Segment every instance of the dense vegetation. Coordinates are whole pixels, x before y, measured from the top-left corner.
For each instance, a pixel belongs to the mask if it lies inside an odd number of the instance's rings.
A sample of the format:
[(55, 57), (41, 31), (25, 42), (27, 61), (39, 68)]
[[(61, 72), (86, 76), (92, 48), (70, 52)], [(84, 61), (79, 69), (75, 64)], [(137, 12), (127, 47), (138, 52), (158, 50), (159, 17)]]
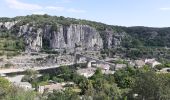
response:
[[(170, 93), (169, 88), (170, 90), (170, 85), (168, 84), (170, 81), (170, 75), (168, 74), (161, 74), (157, 73), (152, 69), (148, 66), (144, 66), (143, 68), (137, 69), (130, 67), (118, 71), (113, 75), (103, 75), (100, 69), (97, 69), (94, 75), (88, 79), (87, 79), (82, 76), (76, 75), (67, 67), (63, 67), (62, 73), (63, 73), (61, 78), (60, 74), (59, 77), (66, 81), (72, 81), (76, 83), (78, 88), (82, 90), (79, 92), (74, 91), (74, 87), (71, 87), (63, 91), (53, 91), (55, 92), (48, 95), (48, 100), (57, 100), (62, 98), (64, 100), (77, 100), (81, 97), (86, 100), (92, 99), (97, 100), (144, 100), (142, 99), (149, 100), (169, 100), (170, 98)], [(139, 94), (137, 95), (135, 97), (135, 94)]]
[(2, 77), (0, 77), (0, 99), (3, 100), (34, 100), (36, 95), (36, 94), (35, 92), (30, 90), (31, 91), (25, 91), (24, 89), (17, 87), (13, 86), (8, 80)]
[(170, 28), (157, 28), (141, 27), (127, 27), (129, 28), (124, 28), (125, 31), (130, 35), (132, 40), (132, 45), (133, 43), (134, 47), (146, 46), (157, 47), (170, 47), (170, 33), (169, 35), (170, 31)]
[[(63, 66), (58, 68), (54, 70), (54, 69), (43, 72), (42, 71), (42, 76), (38, 77), (38, 72), (36, 71), (31, 70), (27, 70), (24, 77), (23, 77), (22, 81), (31, 83), (35, 89), (35, 92), (30, 90), (31, 91), (26, 91), (18, 87), (15, 87), (5, 79), (1, 77), (0, 78), (0, 99), (9, 100), (34, 100), (35, 98), (38, 100), (80, 100), (81, 97), (84, 100), (92, 100), (90, 99), (97, 100), (144, 100), (142, 99), (149, 100), (169, 100), (170, 98), (170, 84), (168, 84), (170, 81), (170, 74), (168, 73), (162, 73), (156, 72), (156, 70), (160, 70), (161, 68), (170, 67), (170, 66), (169, 62), (165, 64), (159, 65), (154, 68), (154, 69), (149, 66), (143, 66), (142, 68), (138, 68), (138, 69), (128, 66), (128, 67), (117, 71), (112, 75), (107, 75), (102, 73), (101, 69), (97, 69), (95, 73), (92, 77), (88, 78), (85, 78), (85, 77), (78, 74), (76, 72), (77, 67), (84, 67), (84, 64), (80, 65), (68, 66)], [(45, 91), (43, 94), (40, 94), (36, 93), (37, 89), (39, 85), (45, 85), (49, 84), (50, 81), (59, 83), (62, 82), (74, 82), (74, 84), (65, 86), (65, 90), (58, 91), (54, 90), (53, 93), (49, 93)]]
[[(30, 91), (27, 93), (30, 93), (31, 97), (37, 98), (45, 100), (80, 100), (81, 97), (84, 100), (91, 100), (89, 99), (98, 100), (144, 100), (142, 99), (149, 100), (169, 100), (170, 98), (170, 84), (168, 84), (170, 81), (170, 74), (168, 73), (158, 73), (153, 69), (148, 66), (144, 66), (143, 68), (136, 69), (130, 66), (126, 68), (116, 71), (114, 75), (108, 75), (102, 74), (101, 69), (97, 69), (95, 73), (92, 77), (88, 78), (86, 78), (83, 76), (77, 74), (75, 70), (78, 69), (74, 66), (63, 66), (54, 70), (49, 70), (48, 73), (43, 73), (41, 77), (37, 77), (38, 72), (31, 70), (27, 70), (26, 74), (22, 81), (27, 81), (31, 83), (34, 87), (36, 89), (37, 89), (39, 85), (45, 85), (49, 84), (49, 81), (60, 83), (61, 82), (73, 82), (76, 84), (64, 86), (65, 90), (58, 91), (54, 90), (53, 93), (44, 92), (43, 94), (36, 94)], [(5, 87), (6, 87), (10, 84), (6, 81), (4, 85), (2, 81), (2, 86), (0, 83), (0, 86)], [(17, 95), (23, 95), (27, 97), (29, 95), (19, 94)], [(169, 64), (164, 64), (166, 65), (161, 65), (164, 66), (169, 66)]]
[(21, 38), (17, 38), (14, 34), (12, 34), (8, 31), (0, 31), (0, 56), (5, 55), (10, 56), (14, 56), (18, 54), (22, 51), (23, 51), (25, 47), (24, 42), (25, 41)]

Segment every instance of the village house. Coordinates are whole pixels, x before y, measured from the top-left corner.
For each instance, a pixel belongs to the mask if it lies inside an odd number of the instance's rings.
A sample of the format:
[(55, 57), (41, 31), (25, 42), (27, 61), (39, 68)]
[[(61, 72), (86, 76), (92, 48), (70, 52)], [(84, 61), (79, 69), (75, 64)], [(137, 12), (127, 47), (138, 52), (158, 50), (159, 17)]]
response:
[(87, 78), (91, 77), (95, 72), (96, 70), (96, 68), (85, 68), (81, 69), (78, 69), (77, 72), (78, 74), (83, 76)]
[(145, 61), (141, 60), (135, 60), (135, 67), (140, 68), (144, 66), (145, 65)]
[(96, 67), (101, 69), (103, 74), (114, 74), (115, 71), (111, 71), (110, 68), (110, 66), (106, 64), (100, 64)]
[(154, 59), (145, 59), (145, 63), (151, 66), (152, 68), (156, 66), (157, 65), (161, 64), (161, 63), (157, 61), (153, 58)]
[(117, 70), (127, 67), (127, 65), (125, 64), (116, 64), (115, 69), (116, 70)]
[(25, 90), (32, 90), (33, 89), (31, 84), (28, 82), (13, 82), (13, 85), (17, 87), (23, 88)]
[(110, 70), (110, 66), (106, 64), (98, 64), (97, 68), (99, 68), (104, 71), (106, 72)]
[(38, 92), (41, 93), (42, 93), (47, 90), (47, 92), (51, 92), (51, 93), (55, 90), (60, 91), (65, 89), (64, 86), (69, 85), (74, 85), (74, 82), (67, 82), (57, 83), (51, 82), (50, 84), (50, 81), (48, 85), (40, 86), (38, 88)]
[(47, 91), (52, 93), (54, 89), (55, 90), (62, 90), (63, 89), (63, 85), (60, 83), (55, 83), (57, 84), (52, 84), (41, 86), (38, 87), (38, 92), (41, 93), (43, 93), (46, 89)]

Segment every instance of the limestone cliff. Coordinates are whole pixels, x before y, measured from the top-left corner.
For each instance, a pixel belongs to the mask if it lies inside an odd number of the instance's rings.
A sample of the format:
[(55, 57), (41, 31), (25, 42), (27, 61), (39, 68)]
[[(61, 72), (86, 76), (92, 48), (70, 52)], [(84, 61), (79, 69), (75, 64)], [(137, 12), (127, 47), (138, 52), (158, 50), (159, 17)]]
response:
[(119, 47), (121, 44), (122, 39), (125, 33), (120, 33), (112, 31), (114, 30), (110, 30), (106, 29), (102, 34), (103, 34), (105, 38), (102, 37), (96, 29), (88, 25), (76, 24), (65, 25), (59, 24), (54, 25), (56, 26), (49, 24), (42, 24), (45, 26), (38, 26), (38, 24), (36, 23), (31, 22), (22, 24), (18, 21), (14, 21), (12, 22), (1, 22), (0, 25), (0, 29), (4, 29), (8, 30), (13, 33), (11, 34), (16, 34), (17, 37), (22, 38), (24, 39), (25, 45), (25, 51), (28, 52), (37, 52), (45, 48), (47, 49), (51, 49), (55, 50), (62, 49), (72, 50), (76, 47), (78, 47), (82, 49), (83, 50), (99, 50), (104, 48), (104, 46), (107, 48), (112, 48)]
[(104, 48), (111, 48), (109, 49), (114, 48), (121, 47), (121, 43), (124, 38), (125, 35), (126, 37), (126, 33), (124, 32), (114, 32), (113, 30), (109, 30), (107, 28), (105, 32), (103, 32), (104, 36), (103, 42), (104, 44)]
[(26, 25), (20, 26), (20, 29), (18, 33), (19, 36), (23, 36), (26, 44), (26, 51), (40, 51), (43, 47), (44, 46), (48, 46), (48, 48), (55, 49), (73, 49), (76, 47), (74, 46), (79, 46), (83, 49), (90, 49), (92, 50), (97, 48), (98, 49), (104, 48), (103, 47), (103, 41), (98, 32), (93, 28), (87, 25), (79, 25), (73, 24), (69, 26), (58, 25), (57, 27), (53, 28), (52, 29), (52, 25), (47, 25), (43, 28), (37, 28), (37, 29), (33, 26), (29, 26), (27, 23)]
[(56, 26), (58, 27), (54, 30), (51, 30), (51, 26), (47, 26), (44, 28), (43, 39), (44, 39), (49, 42), (50, 46), (50, 48), (55, 49), (73, 49), (76, 45), (82, 47), (84, 49), (94, 49), (96, 45), (97, 46), (102, 49), (103, 45), (102, 39), (97, 31), (93, 28), (89, 26), (85, 25), (77, 25), (73, 24), (69, 26), (62, 26), (64, 25)]

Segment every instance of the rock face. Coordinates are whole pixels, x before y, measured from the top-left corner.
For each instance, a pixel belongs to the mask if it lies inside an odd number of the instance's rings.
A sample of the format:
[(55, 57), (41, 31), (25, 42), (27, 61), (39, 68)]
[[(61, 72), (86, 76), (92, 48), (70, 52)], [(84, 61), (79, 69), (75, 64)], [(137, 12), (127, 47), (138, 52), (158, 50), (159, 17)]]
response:
[(25, 24), (27, 25), (20, 26), (20, 27), (19, 31), (18, 36), (23, 36), (26, 46), (25, 48), (26, 52), (31, 52), (29, 51), (33, 52), (32, 51), (36, 52), (41, 50), (42, 46), (42, 39), (43, 29), (40, 28), (36, 29), (36, 28), (32, 26), (30, 28), (29, 24)]
[(117, 33), (117, 32), (113, 34), (112, 45), (113, 47), (112, 48), (116, 47), (120, 47), (121, 45), (121, 43), (126, 34), (127, 33), (123, 32)]
[(20, 29), (18, 34), (19, 36), (23, 36), (26, 44), (26, 51), (30, 52), (31, 51), (39, 51), (44, 47), (42, 46), (47, 46), (52, 49), (73, 49), (77, 46), (80, 46), (81, 48), (90, 50), (99, 49), (103, 48), (103, 41), (98, 32), (93, 28), (87, 25), (77, 25), (63, 26), (61, 25), (54, 28), (50, 25), (46, 25), (45, 28), (41, 28), (35, 29), (34, 26), (29, 26), (28, 24), (26, 25), (20, 26)]
[(83, 50), (99, 50), (105, 48), (112, 48), (119, 47), (121, 44), (122, 39), (125, 34), (126, 33), (119, 33), (115, 32), (111, 29), (106, 29), (106, 31), (104, 31), (104, 38), (101, 38), (101, 37), (98, 31), (94, 28), (87, 25), (72, 24), (68, 26), (69, 25), (58, 25), (54, 26), (50, 25), (46, 25), (42, 27), (37, 27), (36, 24), (32, 24), (28, 23), (20, 26), (20, 25), (16, 27), (15, 24), (16, 26), (17, 21), (12, 21), (14, 22), (0, 22), (0, 29), (6, 29), (11, 31), (13, 29), (18, 30), (17, 33), (14, 33), (19, 37), (23, 37), (23, 38), (25, 42), (26, 46), (25, 48), (26, 52), (37, 52), (41, 50), (43, 49), (41, 48), (56, 49), (54, 50), (63, 49), (72, 50), (76, 47), (82, 48), (80, 49)]
[(52, 48), (56, 49), (61, 48), (66, 48), (71, 49), (75, 47), (75, 45), (80, 46), (83, 48), (89, 49), (93, 49), (95, 46), (99, 46), (97, 47), (101, 48), (103, 47), (103, 43), (101, 38), (98, 32), (93, 28), (86, 25), (72, 25), (68, 27), (59, 26), (57, 32), (52, 32), (52, 37), (50, 43)]
[(105, 40), (104, 38), (105, 42), (104, 40), (105, 48), (116, 48), (121, 46), (122, 39), (123, 39), (126, 34), (125, 32), (115, 32), (112, 30), (106, 30), (105, 33)]
[(0, 22), (0, 28), (5, 28), (9, 30), (10, 29), (19, 21), (14, 21), (12, 22)]

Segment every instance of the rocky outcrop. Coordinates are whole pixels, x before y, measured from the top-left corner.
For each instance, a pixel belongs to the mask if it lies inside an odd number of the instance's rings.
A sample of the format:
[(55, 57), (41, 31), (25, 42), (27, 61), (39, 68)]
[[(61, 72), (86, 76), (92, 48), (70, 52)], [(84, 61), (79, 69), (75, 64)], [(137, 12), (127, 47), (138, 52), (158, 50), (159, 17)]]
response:
[(46, 25), (42, 27), (37, 26), (35, 23), (33, 24), (28, 23), (23, 25), (19, 24), (16, 23), (19, 21), (15, 21), (11, 22), (0, 22), (0, 29), (14, 30), (18, 30), (14, 33), (19, 37), (23, 37), (24, 40), (26, 45), (25, 48), (26, 52), (37, 52), (41, 50), (42, 48), (55, 49), (60, 49), (72, 50), (76, 47), (82, 48), (80, 49), (83, 50), (99, 50), (103, 48), (110, 48), (119, 47), (121, 44), (122, 39), (125, 34), (126, 33), (119, 33), (115, 32), (111, 29), (107, 29), (101, 34), (104, 34), (104, 38), (100, 36), (99, 32), (94, 28), (87, 25), (72, 24), (68, 26), (69, 25), (61, 25), (59, 24), (54, 26), (52, 25)]
[(72, 50), (76, 47), (82, 48), (80, 49), (83, 50), (97, 50), (101, 49), (105, 46), (106, 48), (110, 48), (119, 47), (121, 44), (122, 39), (125, 34), (126, 33), (119, 33), (115, 32), (111, 29), (106, 29), (105, 33), (104, 31), (105, 38), (101, 38), (101, 37), (98, 31), (94, 28), (87, 25), (72, 24), (68, 26), (64, 25), (59, 25), (59, 24), (55, 26), (51, 25), (46, 25), (43, 27), (37, 27), (37, 25), (28, 23), (24, 25), (18, 24), (19, 25), (15, 24), (19, 21), (14, 21), (12, 22), (0, 22), (0, 27), (1, 29), (14, 30), (12, 29), (18, 30), (17, 33), (14, 33), (19, 37), (23, 37), (23, 38), (25, 42), (26, 46), (25, 48), (26, 52), (37, 52), (41, 50), (42, 48), (55, 49), (63, 49)]
[(112, 43), (113, 47), (120, 47), (121, 45), (122, 40), (123, 40), (126, 35), (126, 33), (124, 32), (117, 32), (113, 34), (113, 36)]
[(125, 32), (115, 32), (112, 30), (106, 30), (105, 33), (105, 40), (104, 38), (105, 45), (106, 47), (104, 48), (116, 48), (121, 46), (121, 43), (123, 39), (126, 34)]
[(20, 26), (20, 27), (18, 35), (20, 38), (22, 36), (24, 39), (26, 46), (25, 48), (26, 52), (31, 52), (40, 51), (42, 47), (42, 39), (43, 29), (40, 28), (36, 29), (36, 28), (32, 26), (30, 28), (29, 24), (25, 24), (27, 25)]
[[(86, 25), (71, 25), (66, 27), (64, 26), (58, 26), (57, 31), (53, 31), (51, 34), (50, 44), (51, 48), (56, 49), (65, 48), (69, 49), (73, 49), (76, 45), (81, 47), (84, 48), (88, 49), (92, 49), (96, 46), (99, 46), (97, 47), (101, 48), (103, 47), (103, 43), (101, 38), (98, 32), (93, 28)], [(50, 37), (47, 35), (46, 35), (46, 36)]]
[(19, 21), (14, 21), (12, 22), (0, 22), (0, 28), (5, 28), (9, 30), (10, 29)]
[(44, 28), (40, 28), (36, 29), (35, 27), (31, 26), (31, 28), (28, 24), (26, 25), (20, 26), (20, 29), (18, 34), (19, 36), (23, 36), (26, 44), (26, 51), (39, 51), (44, 47), (42, 46), (47, 46), (52, 49), (73, 49), (77, 46), (78, 46), (84, 49), (91, 49), (89, 50), (99, 49), (103, 48), (103, 43), (102, 39), (97, 31), (93, 28), (87, 25), (72, 25), (68, 26), (58, 25), (58, 26), (54, 28), (54, 27), (50, 25), (46, 25)]

